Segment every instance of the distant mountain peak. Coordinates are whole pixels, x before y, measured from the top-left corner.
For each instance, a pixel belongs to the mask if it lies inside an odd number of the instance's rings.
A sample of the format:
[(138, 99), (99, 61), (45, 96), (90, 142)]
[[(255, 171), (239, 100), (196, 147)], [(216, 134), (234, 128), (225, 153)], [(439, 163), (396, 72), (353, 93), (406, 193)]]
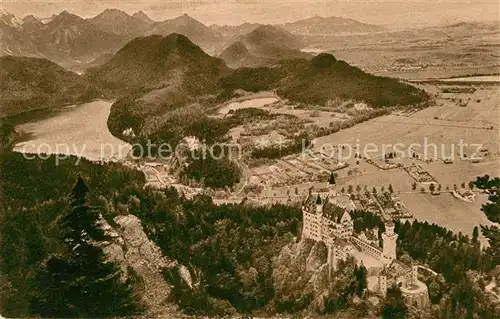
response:
[(0, 9), (0, 22), (2, 22), (11, 27), (16, 28), (21, 28), (23, 23), (22, 19), (21, 19), (13, 14), (3, 9)]
[(141, 10), (135, 13), (131, 16), (137, 19), (139, 19), (147, 23), (154, 23), (155, 21), (153, 20), (146, 14)]
[(203, 24), (189, 15), (185, 13), (184, 14), (174, 19), (176, 21), (181, 21), (185, 23), (195, 22), (196, 23)]
[(76, 15), (71, 13), (66, 10), (65, 10), (60, 13), (61, 14), (54, 16), (54, 14), (51, 22), (64, 21), (83, 21), (84, 19)]
[(108, 8), (103, 11), (105, 12), (111, 12), (118, 13), (122, 13), (127, 14), (123, 11), (115, 8)]
[(27, 15), (22, 19), (23, 25), (23, 27), (32, 26), (42, 26), (43, 24), (41, 20), (35, 16), (33, 15)]
[(282, 28), (278, 26), (266, 25), (261, 25), (245, 35), (240, 37), (231, 45), (223, 50), (219, 56), (232, 68), (243, 67), (251, 67), (267, 65), (274, 62), (285, 59), (308, 58), (309, 55), (300, 51), (300, 39)]
[(106, 18), (110, 19), (123, 18), (130, 18), (130, 15), (129, 15), (125, 12), (115, 8), (108, 8), (106, 9), (94, 18)]
[(26, 15), (23, 19), (23, 21), (40, 21), (40, 19), (35, 16), (31, 14), (30, 15)]
[(293, 34), (302, 35), (323, 35), (347, 33), (370, 33), (384, 30), (384, 28), (376, 25), (372, 25), (364, 23), (348, 18), (339, 17), (335, 16), (323, 17), (317, 15), (312, 17), (285, 24), (281, 26)]

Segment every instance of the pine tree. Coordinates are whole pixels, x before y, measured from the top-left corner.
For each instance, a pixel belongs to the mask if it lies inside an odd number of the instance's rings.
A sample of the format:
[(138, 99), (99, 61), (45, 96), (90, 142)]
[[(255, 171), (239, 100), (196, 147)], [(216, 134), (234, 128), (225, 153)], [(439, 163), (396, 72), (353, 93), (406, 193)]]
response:
[(336, 184), (335, 179), (333, 172), (331, 172), (329, 179), (329, 184), (332, 185)]
[(355, 268), (356, 288), (356, 294), (360, 297), (362, 296), (364, 291), (367, 286), (367, 269), (365, 268), (363, 264), (361, 264), (359, 268)]
[(97, 243), (108, 238), (104, 232), (97, 224), (99, 212), (90, 208), (86, 199), (86, 195), (89, 191), (82, 178), (78, 176), (78, 180), (71, 194), (71, 210), (60, 219), (62, 231), (62, 241), (67, 244), (67, 251), (63, 254), (51, 257), (46, 264), (46, 268), (39, 279), (40, 293), (31, 304), (32, 312), (45, 317), (105, 317), (130, 315), (137, 312), (138, 308), (133, 299), (130, 282), (122, 282), (119, 267), (113, 263), (105, 261), (102, 249)]
[(478, 241), (479, 230), (477, 226), (475, 226), (473, 230), (472, 241), (473, 243), (477, 243)]
[(382, 317), (384, 318), (397, 319), (406, 317), (407, 308), (404, 301), (400, 288), (396, 286), (392, 286), (394, 287), (388, 288), (382, 312)]
[(432, 194), (435, 190), (435, 186), (434, 183), (432, 183), (429, 185), (429, 189)]
[(474, 185), (475, 186), (473, 181), (470, 181), (468, 185), (470, 190), (472, 191), (474, 189)]

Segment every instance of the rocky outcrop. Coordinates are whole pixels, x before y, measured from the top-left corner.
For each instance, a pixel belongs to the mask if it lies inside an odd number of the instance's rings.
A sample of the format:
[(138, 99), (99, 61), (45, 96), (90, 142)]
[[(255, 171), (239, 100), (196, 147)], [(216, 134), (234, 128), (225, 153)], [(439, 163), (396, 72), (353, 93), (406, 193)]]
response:
[(162, 255), (160, 250), (147, 236), (144, 232), (141, 222), (136, 216), (129, 214), (115, 217), (114, 222), (118, 225), (113, 228), (106, 222), (102, 220), (102, 226), (113, 240), (103, 247), (103, 249), (108, 259), (118, 263), (122, 268), (124, 275), (128, 276), (128, 268), (132, 269), (141, 278), (141, 299), (146, 309), (146, 317), (153, 317), (166, 316), (170, 317), (179, 312), (174, 304), (167, 302), (171, 288), (164, 279), (161, 272), (163, 268), (168, 268), (176, 266), (178, 262), (170, 260)]
[(288, 244), (281, 250), (280, 254), (273, 259), (273, 280), (275, 287), (276, 295), (281, 296), (297, 298), (312, 293), (315, 297), (320, 296), (328, 290), (328, 272), (326, 260), (327, 249), (325, 245), (311, 240), (304, 240), (297, 242), (295, 238), (294, 241)]

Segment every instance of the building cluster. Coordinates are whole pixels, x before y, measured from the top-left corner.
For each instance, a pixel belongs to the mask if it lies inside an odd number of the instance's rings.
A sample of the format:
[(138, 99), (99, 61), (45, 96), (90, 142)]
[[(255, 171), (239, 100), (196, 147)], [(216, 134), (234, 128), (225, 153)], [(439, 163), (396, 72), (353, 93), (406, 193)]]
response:
[(391, 285), (399, 285), (404, 297), (410, 303), (422, 307), (429, 306), (427, 287), (423, 282), (418, 280), (418, 266), (407, 266), (397, 260), (396, 251), (398, 235), (394, 231), (394, 224), (391, 220), (385, 223), (385, 232), (379, 236), (378, 229), (362, 232), (358, 235), (354, 231), (354, 222), (347, 208), (337, 205), (335, 198), (323, 193), (318, 194), (310, 194), (302, 206), (303, 220), (302, 239), (311, 239), (325, 244), (328, 250), (328, 255), (327, 259), (330, 278), (335, 270), (339, 260), (345, 260), (350, 256), (354, 257), (358, 263), (363, 264), (367, 269), (369, 277), (376, 277), (376, 283), (368, 288), (385, 295)]

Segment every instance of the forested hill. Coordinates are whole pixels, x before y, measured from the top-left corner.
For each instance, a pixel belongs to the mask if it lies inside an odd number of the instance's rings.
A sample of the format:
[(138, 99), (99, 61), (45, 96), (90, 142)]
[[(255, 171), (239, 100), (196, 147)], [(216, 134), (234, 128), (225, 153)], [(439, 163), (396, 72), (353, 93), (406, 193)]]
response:
[(179, 34), (173, 33), (165, 37), (157, 35), (136, 38), (128, 43), (114, 55), (112, 59), (103, 65), (94, 69), (89, 70), (87, 76), (101, 87), (112, 91), (120, 95), (143, 89), (145, 91), (173, 88), (181, 90), (186, 90), (188, 94), (199, 95), (207, 92), (212, 93), (217, 79), (227, 68), (222, 60), (209, 56), (200, 48), (194, 44), (186, 37)]
[(396, 79), (371, 75), (356, 67), (351, 66), (342, 60), (337, 60), (332, 54), (322, 53), (310, 60), (299, 59), (282, 61), (270, 67), (263, 67), (254, 69), (242, 68), (234, 71), (229, 77), (222, 79), (223, 87), (228, 90), (233, 90), (239, 88), (253, 92), (263, 90), (277, 89), (277, 94), (294, 102), (325, 105), (328, 101), (337, 99), (363, 101), (374, 107), (387, 107), (399, 105), (413, 105), (425, 102), (428, 98), (427, 93), (408, 84), (403, 83)]
[(0, 118), (17, 114), (31, 110), (77, 103), (87, 101), (98, 96), (97, 90), (90, 84), (77, 74), (66, 70), (51, 61), (41, 58), (4, 56), (0, 58)]
[[(311, 60), (301, 59), (282, 60), (269, 67), (229, 69), (222, 60), (207, 55), (187, 38), (176, 33), (165, 37), (153, 36), (134, 39), (125, 46), (106, 64), (89, 72), (91, 81), (122, 96), (128, 93), (113, 105), (108, 124), (112, 133), (122, 138), (122, 131), (129, 128), (133, 129), (136, 136), (149, 138), (157, 135), (162, 127), (170, 124), (169, 119), (173, 112), (182, 112), (189, 119), (195, 105), (202, 109), (215, 106), (232, 98), (236, 89), (254, 92), (264, 90), (276, 90), (279, 95), (293, 102), (328, 105), (328, 101), (337, 99), (359, 101), (363, 101), (374, 107), (423, 104), (429, 98), (423, 91), (394, 79), (370, 75), (328, 54), (321, 54)], [(199, 114), (199, 109), (193, 112)]]

